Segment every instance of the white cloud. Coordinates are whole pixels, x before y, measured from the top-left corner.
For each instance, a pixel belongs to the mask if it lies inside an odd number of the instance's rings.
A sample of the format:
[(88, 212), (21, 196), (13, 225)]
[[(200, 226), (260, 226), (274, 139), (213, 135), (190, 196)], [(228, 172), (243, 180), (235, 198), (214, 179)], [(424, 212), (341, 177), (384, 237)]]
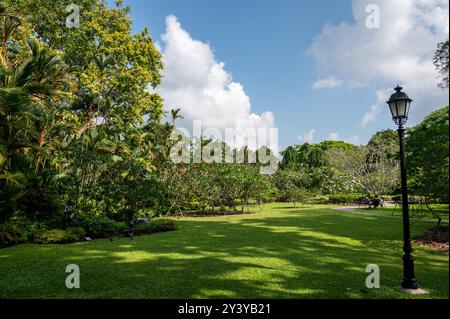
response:
[(299, 136), (299, 140), (304, 143), (308, 143), (310, 144), (314, 142), (314, 138), (316, 130), (315, 129), (311, 129), (310, 131), (306, 133), (302, 136)]
[(330, 77), (318, 80), (315, 83), (314, 81), (313, 88), (316, 90), (326, 88), (335, 88), (340, 86), (344, 84), (343, 81), (336, 79), (335, 75)]
[[(417, 121), (436, 107), (448, 104), (448, 91), (437, 88), (438, 74), (432, 62), (437, 43), (443, 41), (448, 38), (449, 30), (449, 5), (447, 0), (353, 0), (352, 6), (355, 22), (351, 24), (346, 22), (336, 25), (326, 24), (321, 34), (316, 37), (309, 51), (316, 61), (320, 80), (313, 85), (315, 89), (343, 86), (353, 87), (367, 85), (378, 87), (377, 98), (376, 102), (361, 121), (366, 124), (374, 121), (381, 108), (379, 101), (379, 91), (389, 87), (389, 93), (397, 83), (401, 84), (414, 101), (411, 112), (412, 119)], [(380, 20), (381, 24), (379, 29), (368, 29), (365, 23), (368, 14), (364, 11), (369, 4), (377, 4), (380, 8)]]
[(364, 87), (364, 84), (360, 82), (356, 81), (344, 81), (336, 78), (336, 76), (331, 76), (326, 78), (320, 79), (318, 80), (313, 83), (313, 89), (317, 90), (324, 89), (331, 89), (339, 87), (344, 86), (351, 88), (359, 88)]
[(332, 133), (330, 133), (328, 139), (328, 140), (333, 141), (339, 141), (340, 138), (338, 133), (334, 132)]
[(353, 136), (346, 138), (342, 138), (339, 133), (335, 132), (329, 133), (328, 140), (333, 141), (343, 141), (351, 144), (358, 145), (360, 144), (359, 137), (360, 136)]
[(202, 120), (202, 127), (212, 127), (220, 129), (233, 128), (243, 131), (248, 128), (269, 128), (274, 127), (274, 115), (270, 112), (265, 112), (259, 115), (252, 112), (250, 100), (241, 84), (233, 81), (230, 73), (225, 70), (225, 63), (217, 61), (211, 48), (208, 44), (192, 38), (188, 32), (183, 29), (176, 17), (171, 15), (166, 18), (166, 33), (161, 36), (162, 42), (158, 45), (163, 55), (166, 72), (161, 85), (156, 91), (164, 98), (166, 110), (180, 108), (184, 119), (178, 122), (179, 126), (190, 127), (193, 120)]
[(345, 142), (356, 145), (360, 145), (361, 144), (360, 141), (359, 136), (355, 135), (356, 136), (352, 136), (348, 138), (343, 139)]
[(388, 99), (388, 94), (389, 90), (388, 89), (384, 90), (384, 91), (380, 90), (376, 92), (376, 96), (377, 96), (376, 102), (372, 105), (371, 105), (369, 110), (363, 117), (361, 121), (362, 126), (367, 126), (370, 122), (374, 121), (382, 109), (383, 106), (384, 108)]

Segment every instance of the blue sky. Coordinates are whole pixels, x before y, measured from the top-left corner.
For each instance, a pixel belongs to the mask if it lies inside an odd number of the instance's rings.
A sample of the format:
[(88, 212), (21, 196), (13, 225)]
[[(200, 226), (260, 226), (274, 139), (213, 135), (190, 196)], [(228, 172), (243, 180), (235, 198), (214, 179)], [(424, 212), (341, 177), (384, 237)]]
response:
[[(148, 27), (154, 39), (168, 56), (168, 71), (173, 75), (161, 92), (168, 95), (168, 101), (181, 102), (175, 98), (186, 83), (172, 84), (178, 77), (176, 67), (183, 68), (176, 63), (170, 63), (170, 57), (183, 60), (183, 51), (198, 63), (196, 48), (203, 50), (201, 46), (192, 46), (192, 50), (187, 52), (183, 49), (170, 53), (168, 47), (177, 48), (174, 42), (187, 39), (176, 35), (186, 32), (192, 41), (205, 44), (212, 51), (214, 62), (224, 62), (223, 71), (232, 76), (232, 81), (240, 84), (243, 92), (236, 94), (248, 96), (252, 113), (260, 115), (267, 111), (273, 113), (273, 125), (278, 128), (280, 150), (291, 144), (299, 144), (305, 141), (316, 142), (330, 138), (365, 144), (373, 133), (380, 129), (394, 128), (387, 107), (383, 103), (390, 90), (399, 82), (413, 99), (420, 93), (417, 109), (412, 108), (411, 124), (418, 123), (429, 111), (447, 103), (449, 93), (435, 88), (436, 74), (432, 67), (431, 56), (436, 44), (448, 36), (448, 28), (441, 20), (448, 19), (448, 5), (446, 1), (432, 0), (426, 8), (416, 6), (413, 0), (394, 0), (407, 12), (396, 18), (403, 23), (392, 25), (394, 7), (388, 1), (340, 0), (278, 0), (127, 0), (123, 3), (130, 5), (134, 32)], [(370, 31), (363, 24), (368, 13), (364, 10), (370, 2), (380, 6), (381, 27)], [(401, 50), (394, 46), (410, 42), (411, 35), (415, 35), (422, 46), (405, 47)], [(168, 16), (177, 17), (172, 20), (172, 36), (167, 32)], [(326, 80), (327, 85), (317, 85), (319, 80)], [(389, 48), (386, 44), (400, 42)], [(397, 33), (396, 38), (390, 38), (392, 33)], [(167, 33), (166, 41), (160, 37)], [(406, 29), (397, 25), (409, 25)], [(271, 119), (261, 121), (267, 124)]]

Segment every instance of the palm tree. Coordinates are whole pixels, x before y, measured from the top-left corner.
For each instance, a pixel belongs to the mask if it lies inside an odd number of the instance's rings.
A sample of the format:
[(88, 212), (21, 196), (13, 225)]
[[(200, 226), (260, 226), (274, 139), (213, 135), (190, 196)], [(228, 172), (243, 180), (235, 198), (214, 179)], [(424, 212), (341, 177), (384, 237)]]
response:
[(184, 117), (180, 114), (179, 114), (181, 110), (180, 108), (176, 109), (172, 109), (171, 112), (172, 122), (172, 126), (175, 126), (175, 121), (178, 119), (183, 119)]
[(64, 97), (68, 95), (71, 79), (68, 70), (61, 57), (40, 44), (36, 39), (29, 39), (27, 43), (27, 49), (25, 57), (17, 64), (10, 64), (7, 56), (1, 54), (0, 65), (0, 194), (0, 200), (5, 202), (3, 213), (0, 217), (0, 221), (5, 219), (12, 213), (11, 200), (16, 200), (20, 197), (19, 190), (23, 187), (26, 180), (27, 160), (30, 154), (37, 148), (35, 166), (37, 172), (41, 159), (41, 154), (45, 139), (45, 115), (50, 113), (55, 104)]
[(12, 36), (17, 29), (25, 22), (22, 16), (12, 8), (6, 6), (0, 3), (0, 22), (1, 48), (1, 55), (3, 59), (7, 59), (7, 45), (8, 41)]

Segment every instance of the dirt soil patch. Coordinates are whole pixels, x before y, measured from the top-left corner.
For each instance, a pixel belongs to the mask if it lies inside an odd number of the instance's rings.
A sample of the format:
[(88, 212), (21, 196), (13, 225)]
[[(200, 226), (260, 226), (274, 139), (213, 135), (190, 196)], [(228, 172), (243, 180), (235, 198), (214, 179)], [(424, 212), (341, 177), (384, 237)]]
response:
[(442, 251), (449, 251), (449, 227), (441, 226), (440, 227), (436, 227), (427, 231), (423, 234), (413, 239), (413, 243), (417, 244), (417, 245), (429, 247), (429, 248)]

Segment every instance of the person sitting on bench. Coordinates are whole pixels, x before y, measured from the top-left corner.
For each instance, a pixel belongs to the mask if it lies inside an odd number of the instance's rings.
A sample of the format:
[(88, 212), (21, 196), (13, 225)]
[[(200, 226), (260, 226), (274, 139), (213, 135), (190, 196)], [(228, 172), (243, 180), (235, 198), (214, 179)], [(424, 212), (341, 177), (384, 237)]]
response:
[[(372, 204), (374, 209), (375, 207), (375, 209), (379, 207), (381, 202), (380, 198), (377, 196), (379, 195), (375, 195), (375, 197), (373, 201), (371, 202), (371, 206)], [(370, 209), (370, 206), (369, 207)]]
[(371, 202), (370, 195), (368, 194), (363, 198), (361, 200), (361, 204), (366, 205), (368, 205), (370, 207)]

